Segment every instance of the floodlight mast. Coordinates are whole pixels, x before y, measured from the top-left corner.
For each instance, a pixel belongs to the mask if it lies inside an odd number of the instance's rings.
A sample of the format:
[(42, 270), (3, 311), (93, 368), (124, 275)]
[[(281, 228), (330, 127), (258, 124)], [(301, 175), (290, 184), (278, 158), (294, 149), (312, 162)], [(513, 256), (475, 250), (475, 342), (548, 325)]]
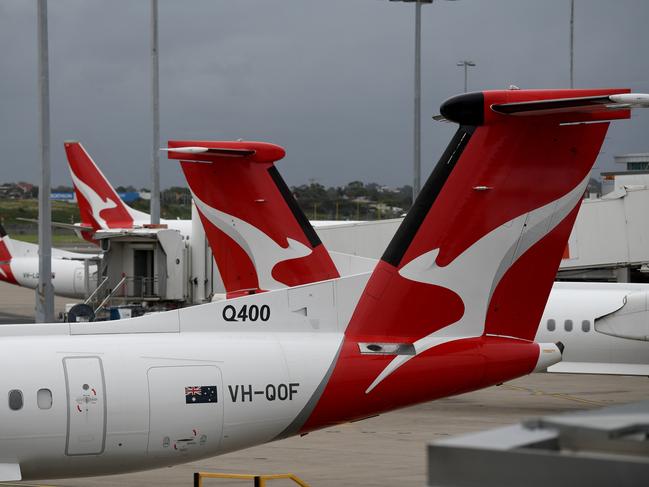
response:
[(466, 93), (468, 90), (468, 67), (475, 67), (476, 65), (473, 61), (463, 60), (457, 63), (458, 68), (459, 67), (464, 67), (464, 92)]
[(415, 57), (414, 90), (414, 153), (413, 170), (414, 174), (413, 181), (413, 191), (412, 202), (414, 202), (421, 189), (421, 1), (416, 0), (415, 27)]
[(151, 41), (152, 95), (152, 137), (153, 141), (152, 148), (152, 185), (150, 205), (151, 224), (160, 224), (160, 188), (159, 165), (159, 149), (160, 145), (159, 124), (159, 74), (158, 51), (158, 0), (151, 0)]
[(47, 25), (47, 0), (38, 0), (37, 9), (38, 71), (40, 129), (39, 133), (41, 154), (41, 177), (39, 187), (39, 208), (38, 231), (39, 253), (39, 270), (38, 285), (36, 289), (35, 322), (50, 323), (54, 321), (54, 292), (52, 284), (51, 259), (51, 253), (52, 239), (50, 190), (51, 186), (50, 161), (50, 125), (49, 92), (48, 30)]
[[(434, 0), (389, 0), (393, 2), (398, 2), (415, 3), (415, 50), (414, 83), (414, 139), (413, 182), (412, 201), (414, 202), (421, 188), (421, 8), (422, 4), (432, 4)], [(450, 2), (455, 0), (446, 0)]]

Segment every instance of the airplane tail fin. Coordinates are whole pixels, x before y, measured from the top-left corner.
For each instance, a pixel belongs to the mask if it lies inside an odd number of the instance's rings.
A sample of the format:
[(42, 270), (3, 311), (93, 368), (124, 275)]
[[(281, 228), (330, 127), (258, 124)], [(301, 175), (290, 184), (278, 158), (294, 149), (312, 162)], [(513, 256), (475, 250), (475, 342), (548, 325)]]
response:
[(7, 282), (13, 284), (18, 284), (11, 268), (11, 261), (13, 257), (12, 247), (12, 243), (2, 224), (0, 224), (0, 281)]
[(219, 270), (229, 296), (299, 285), (338, 277), (338, 272), (331, 258), (277, 170), (274, 163), (285, 156), (284, 149), (273, 144), (243, 141), (206, 141), (170, 140), (168, 150), (168, 158), (180, 160)]
[(368, 284), (347, 333), (360, 337), (383, 336), (427, 346), (432, 337), (498, 335), (533, 340), (538, 325), (594, 163), (611, 120), (630, 117), (627, 90), (515, 90), (472, 93), (451, 98), (442, 105), (441, 112), (446, 119), (461, 125), (381, 259)]
[(95, 230), (114, 228), (132, 228), (136, 222), (148, 223), (149, 219), (148, 215), (131, 208), (123, 202), (110, 183), (99, 168), (86, 151), (80, 142), (72, 141), (66, 141), (64, 144), (73, 183), (80, 211), (82, 226), (91, 227)]
[(2, 224), (0, 224), (0, 262), (10, 261), (12, 256), (10, 248), (7, 244), (10, 239)]
[(611, 120), (630, 118), (630, 107), (646, 105), (649, 95), (630, 95), (627, 90), (516, 90), (469, 93), (449, 99), (440, 107), (443, 118), (459, 124), (459, 128), (373, 272), (349, 321), (340, 354), (319, 402), (301, 432), (336, 423), (336, 410), (344, 403), (349, 409), (347, 418), (362, 418), (382, 411), (484, 387), (530, 373), (560, 360), (562, 346), (558, 344), (535, 344), (533, 340), (594, 163)]

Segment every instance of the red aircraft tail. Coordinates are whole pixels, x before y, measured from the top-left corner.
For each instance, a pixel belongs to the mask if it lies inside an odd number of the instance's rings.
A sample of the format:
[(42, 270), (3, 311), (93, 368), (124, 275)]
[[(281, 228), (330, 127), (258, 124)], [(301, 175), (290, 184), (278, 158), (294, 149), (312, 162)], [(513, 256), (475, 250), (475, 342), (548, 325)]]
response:
[(234, 141), (229, 142), (173, 140), (169, 142), (169, 159), (179, 159), (188, 183), (227, 292), (231, 296), (310, 283), (338, 277), (338, 271), (326, 250), (274, 165), (286, 155), (284, 149), (276, 145), (258, 142)]
[(114, 228), (132, 228), (136, 220), (148, 221), (148, 215), (128, 207), (121, 199), (105, 176), (86, 151), (80, 142), (68, 141), (64, 144), (80, 212), (82, 226), (91, 228), (95, 230)]
[[(608, 128), (608, 120), (630, 118), (627, 90), (519, 90), (472, 93), (451, 98), (441, 106), (442, 116), (461, 125), (372, 274), (349, 323), (339, 357), (323, 395), (302, 431), (336, 423), (336, 410), (341, 403), (350, 407), (349, 417), (360, 418), (392, 408), (484, 387), (529, 373), (536, 368), (545, 355), (559, 353), (554, 344), (541, 352), (534, 338), (593, 165)], [(434, 378), (425, 374), (434, 369)]]
[(12, 257), (11, 250), (9, 246), (9, 238), (3, 226), (0, 223), (0, 281), (4, 281), (13, 284), (18, 284), (11, 269), (11, 261)]
[[(507, 90), (461, 95), (444, 102), (440, 111), (446, 119), (459, 123), (460, 127), (383, 256), (368, 285), (347, 333), (358, 337), (389, 336), (413, 342), (434, 332), (455, 336), (493, 334), (533, 340), (594, 163), (611, 119), (629, 118), (629, 111), (610, 101), (608, 95), (626, 92), (621, 90)], [(422, 314), (421, 309), (431, 309), (431, 314)]]

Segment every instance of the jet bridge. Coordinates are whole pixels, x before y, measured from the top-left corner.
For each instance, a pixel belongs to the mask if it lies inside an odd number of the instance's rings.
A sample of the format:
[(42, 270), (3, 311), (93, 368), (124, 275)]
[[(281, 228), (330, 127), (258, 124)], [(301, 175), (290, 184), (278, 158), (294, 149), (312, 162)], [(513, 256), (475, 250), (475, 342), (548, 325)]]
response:
[(603, 173), (604, 178), (614, 177), (613, 190), (599, 198), (591, 198), (584, 200), (578, 215), (561, 264), (558, 278), (564, 280), (589, 280), (631, 282), (649, 282), (649, 221), (646, 216), (649, 205), (649, 172)]
[(164, 224), (154, 227), (112, 231), (104, 230), (96, 232), (94, 237), (100, 244), (104, 254), (100, 270), (100, 279), (102, 287), (95, 299), (102, 302), (110, 295), (110, 305), (138, 304), (159, 309), (176, 308), (191, 298), (189, 280), (190, 256), (189, 239), (176, 230), (167, 229)]

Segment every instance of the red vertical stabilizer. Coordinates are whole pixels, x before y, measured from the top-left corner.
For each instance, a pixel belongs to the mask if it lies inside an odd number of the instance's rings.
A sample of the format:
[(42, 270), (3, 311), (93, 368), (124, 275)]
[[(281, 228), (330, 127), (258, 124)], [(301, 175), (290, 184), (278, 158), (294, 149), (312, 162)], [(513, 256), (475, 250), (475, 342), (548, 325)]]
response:
[(227, 292), (231, 296), (310, 283), (338, 277), (337, 269), (326, 250), (273, 164), (285, 156), (284, 149), (276, 145), (259, 142), (237, 141), (174, 141), (169, 141), (169, 159), (179, 159), (188, 183)]

